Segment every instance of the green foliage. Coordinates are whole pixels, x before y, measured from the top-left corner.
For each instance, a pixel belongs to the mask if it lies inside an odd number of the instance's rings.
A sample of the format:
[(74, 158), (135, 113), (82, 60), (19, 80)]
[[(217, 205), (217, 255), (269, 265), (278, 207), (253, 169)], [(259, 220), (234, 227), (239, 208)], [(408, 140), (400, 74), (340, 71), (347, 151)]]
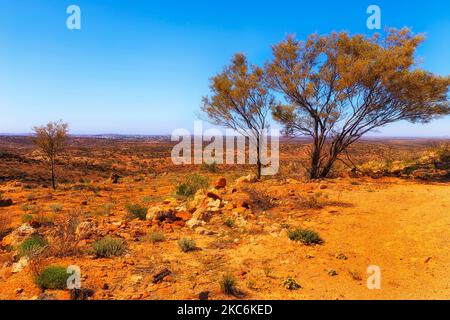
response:
[(33, 220), (33, 216), (30, 214), (24, 214), (21, 219), (23, 223), (29, 223)]
[(147, 208), (139, 204), (135, 203), (130, 203), (132, 204), (127, 204), (126, 203), (125, 208), (130, 216), (133, 218), (137, 218), (141, 220), (145, 220), (148, 210)]
[(290, 277), (288, 277), (285, 281), (284, 279), (283, 285), (286, 289), (291, 290), (297, 290), (301, 288), (301, 285), (297, 283), (297, 282), (294, 278)]
[(175, 193), (177, 196), (186, 198), (189, 197), (193, 197), (198, 190), (208, 188), (209, 184), (209, 182), (207, 178), (202, 176), (202, 175), (197, 174), (193, 174), (185, 177), (184, 181), (176, 186)]
[(195, 241), (191, 239), (184, 238), (178, 241), (179, 248), (182, 250), (180, 251), (187, 252), (192, 251), (196, 249), (196, 243)]
[(59, 266), (49, 266), (42, 271), (36, 278), (36, 283), (42, 290), (51, 289), (56, 289), (63, 290), (67, 288), (67, 280), (71, 274), (68, 274), (65, 267)]
[(220, 281), (220, 287), (222, 292), (228, 295), (232, 295), (236, 293), (236, 282), (235, 278), (231, 275), (229, 274), (225, 274)]
[(319, 234), (314, 231), (306, 229), (294, 229), (296, 230), (289, 231), (288, 234), (289, 239), (293, 241), (298, 241), (306, 245), (321, 244), (323, 243), (323, 241), (320, 237)]
[(234, 220), (231, 218), (227, 218), (224, 222), (224, 223), (227, 227), (232, 228), (234, 225)]
[(94, 252), (97, 257), (108, 258), (114, 256), (119, 256), (124, 253), (126, 249), (126, 245), (125, 240), (117, 238), (107, 237), (97, 241), (93, 244), (93, 248)]
[(205, 171), (211, 173), (217, 173), (218, 171), (218, 169), (216, 163), (214, 162), (210, 164), (209, 164), (205, 162), (203, 164), (202, 162), (200, 169), (201, 171)]
[(41, 236), (39, 235), (32, 235), (26, 239), (20, 244), (19, 248), (19, 252), (21, 256), (25, 256), (29, 257), (31, 256), (35, 256), (43, 252), (48, 245), (47, 241)]

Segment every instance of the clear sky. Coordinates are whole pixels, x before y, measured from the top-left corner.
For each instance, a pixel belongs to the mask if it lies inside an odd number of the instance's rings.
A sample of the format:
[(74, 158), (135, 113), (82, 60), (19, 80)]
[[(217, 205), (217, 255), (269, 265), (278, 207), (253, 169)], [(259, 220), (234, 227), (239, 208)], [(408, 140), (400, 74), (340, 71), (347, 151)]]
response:
[[(399, 27), (408, 26), (416, 32), (426, 32), (427, 39), (418, 52), (425, 68), (441, 75), (450, 75), (450, 0), (405, 1), (379, 0), (304, 1), (300, 0), (256, 1), (234, 0), (222, 1), (120, 0), (0, 0), (0, 133), (26, 133), (35, 125), (61, 119), (70, 123), (72, 133), (81, 134), (115, 133), (126, 134), (169, 134), (176, 128), (192, 129), (198, 113), (202, 96), (208, 94), (208, 79), (221, 70), (235, 52), (245, 52), (252, 63), (259, 64), (271, 57), (271, 45), (282, 40), (286, 34), (295, 33), (300, 40), (315, 32), (320, 34), (344, 30), (354, 33), (373, 33), (366, 26), (366, 8), (372, 4), (380, 5), (382, 12), (382, 26)], [(450, 117), (426, 126), (399, 123), (380, 130), (376, 135), (399, 136), (450, 136)], [(66, 8), (73, 3), (81, 8), (81, 30), (68, 30), (66, 26)]]

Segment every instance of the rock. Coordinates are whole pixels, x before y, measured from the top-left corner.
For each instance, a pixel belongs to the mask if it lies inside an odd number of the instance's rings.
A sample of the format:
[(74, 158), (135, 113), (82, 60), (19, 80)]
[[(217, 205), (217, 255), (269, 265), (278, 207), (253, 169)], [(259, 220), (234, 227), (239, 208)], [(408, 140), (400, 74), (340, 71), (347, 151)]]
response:
[(147, 214), (146, 217), (147, 220), (153, 221), (157, 220), (162, 222), (168, 220), (172, 222), (178, 219), (176, 216), (176, 211), (172, 208), (165, 206), (157, 206), (150, 209)]
[(94, 290), (84, 288), (82, 289), (74, 289), (70, 290), (70, 300), (87, 300), (95, 294)]
[(79, 224), (76, 229), (76, 236), (78, 240), (83, 240), (88, 239), (95, 235), (97, 226), (96, 223), (89, 221), (84, 221)]
[(133, 275), (128, 279), (130, 280), (128, 280), (131, 285), (134, 286), (140, 283), (143, 279), (143, 277), (139, 275)]
[(200, 292), (199, 296), (199, 300), (208, 300), (209, 298), (209, 291), (202, 291), (204, 292)]
[(14, 291), (16, 295), (23, 293), (24, 289), (22, 288), (18, 288), (14, 290)]
[(22, 271), (27, 266), (29, 261), (27, 257), (21, 257), (19, 261), (15, 263), (13, 263), (12, 268), (12, 273), (18, 273)]
[(110, 177), (110, 179), (113, 184), (117, 184), (119, 182), (120, 176), (116, 173), (112, 173)]
[(321, 184), (319, 187), (319, 189), (324, 190), (328, 188), (328, 186), (324, 184)]
[(244, 176), (237, 179), (235, 180), (236, 184), (247, 183), (253, 183), (257, 181), (258, 180), (256, 175), (254, 174), (249, 174), (248, 176)]
[(205, 222), (194, 218), (192, 218), (186, 222), (186, 224), (189, 228), (193, 229), (206, 224)]
[(226, 187), (227, 183), (226, 179), (224, 177), (220, 177), (215, 183), (214, 188), (217, 189), (222, 189)]
[(206, 194), (207, 197), (212, 199), (215, 200), (220, 200), (222, 199), (220, 195), (217, 193), (215, 189), (211, 189), (213, 190), (208, 191)]
[(154, 275), (153, 274), (153, 278), (152, 283), (155, 284), (161, 281), (162, 280), (166, 277), (171, 275), (171, 271), (169, 269), (165, 268), (164, 269)]
[(10, 199), (0, 199), (0, 207), (7, 207), (13, 205), (13, 201)]
[(18, 228), (14, 230), (13, 231), (13, 232), (3, 238), (1, 244), (3, 247), (12, 246), (16, 246), (19, 244), (29, 236), (35, 233), (36, 231), (34, 228), (27, 224), (23, 224)]

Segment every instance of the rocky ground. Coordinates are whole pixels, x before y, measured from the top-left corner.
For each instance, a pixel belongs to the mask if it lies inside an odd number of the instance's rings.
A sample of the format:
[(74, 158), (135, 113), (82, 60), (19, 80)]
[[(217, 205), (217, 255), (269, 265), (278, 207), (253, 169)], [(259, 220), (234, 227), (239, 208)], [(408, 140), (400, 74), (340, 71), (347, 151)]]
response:
[[(377, 179), (369, 177), (337, 178), (319, 182), (302, 181), (289, 178), (276, 178), (257, 181), (253, 175), (240, 177), (206, 174), (210, 182), (210, 187), (197, 191), (192, 198), (174, 197), (174, 183), (180, 174), (167, 173), (135, 179), (120, 179), (115, 183), (109, 179), (87, 184), (67, 184), (55, 191), (43, 187), (29, 188), (20, 182), (10, 181), (0, 187), (3, 198), (13, 201), (0, 207), (2, 238), (0, 253), (0, 299), (69, 299), (69, 290), (42, 290), (36, 285), (33, 270), (46, 265), (79, 266), (81, 270), (82, 287), (89, 290), (90, 299), (288, 299), (447, 299), (450, 295), (450, 277), (447, 271), (450, 260), (450, 183), (413, 181), (393, 177)], [(107, 236), (125, 240), (126, 251), (117, 256), (97, 258), (92, 249), (93, 243)], [(31, 234), (38, 234), (48, 241), (48, 247), (39, 259), (20, 256), (18, 247)], [(308, 245), (290, 240), (289, 233), (297, 228), (309, 229), (318, 233), (323, 240), (322, 244)], [(369, 290), (367, 286), (367, 267), (377, 265), (381, 271), (381, 290)], [(233, 295), (225, 294), (219, 284), (225, 275), (230, 275), (237, 282)], [(146, 209), (141, 219), (131, 217), (127, 208), (130, 203), (139, 204)], [(184, 253), (178, 244), (181, 239), (195, 240), (195, 249)], [(287, 288), (287, 279), (292, 279), (300, 286)], [(164, 234), (164, 238), (156, 242), (155, 234)]]

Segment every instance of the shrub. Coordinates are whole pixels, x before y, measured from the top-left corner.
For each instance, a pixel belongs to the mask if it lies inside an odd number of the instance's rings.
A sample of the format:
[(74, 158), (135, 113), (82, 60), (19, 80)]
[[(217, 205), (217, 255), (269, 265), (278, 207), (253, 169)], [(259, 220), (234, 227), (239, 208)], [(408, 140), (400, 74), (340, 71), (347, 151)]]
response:
[(227, 218), (224, 222), (224, 223), (227, 227), (232, 228), (234, 225), (234, 220), (231, 218)]
[(51, 289), (56, 289), (63, 290), (67, 288), (67, 280), (70, 276), (67, 272), (65, 267), (59, 266), (49, 266), (44, 269), (36, 278), (36, 283), (42, 290)]
[(179, 240), (178, 244), (181, 250), (181, 251), (186, 252), (192, 251), (196, 249), (196, 242), (193, 240), (185, 238), (184, 238), (180, 240)]
[(118, 256), (124, 253), (126, 249), (126, 245), (124, 240), (122, 239), (116, 238), (106, 237), (98, 241), (93, 244), (93, 248), (94, 252), (97, 257), (101, 257), (108, 258), (114, 256)]
[(29, 214), (24, 214), (21, 219), (23, 223), (29, 223), (33, 220), (33, 216)]
[(65, 215), (58, 215), (55, 220), (54, 236), (54, 240), (51, 244), (50, 251), (53, 256), (60, 257), (65, 257), (75, 255), (79, 253), (79, 249), (77, 246), (77, 241), (76, 230), (81, 218), (82, 212), (79, 210), (72, 210), (69, 214)]
[(320, 244), (324, 241), (320, 238), (319, 234), (314, 231), (306, 229), (296, 229), (292, 231), (289, 231), (288, 236), (290, 240), (295, 241), (299, 241), (305, 245)]
[(232, 295), (236, 293), (236, 281), (232, 275), (228, 274), (225, 274), (220, 281), (220, 287), (222, 292), (228, 295)]
[(153, 232), (149, 233), (150, 242), (154, 243), (161, 242), (165, 240), (165, 236), (164, 233), (160, 232)]
[(56, 204), (50, 204), (49, 207), (51, 211), (55, 214), (59, 214), (58, 213), (62, 212), (63, 208), (63, 205), (59, 203), (54, 203)]
[(194, 196), (197, 191), (201, 189), (205, 189), (209, 186), (209, 182), (207, 178), (202, 176), (198, 174), (193, 174), (185, 177), (184, 181), (176, 186), (176, 188), (175, 192), (177, 196), (184, 197), (190, 197)]
[(297, 283), (297, 281), (291, 277), (288, 277), (283, 283), (283, 285), (286, 289), (291, 290), (297, 290), (301, 288), (301, 285)]
[(210, 164), (204, 162), (203, 164), (202, 162), (200, 169), (201, 171), (205, 171), (211, 173), (217, 173), (218, 170), (217, 167), (216, 163), (214, 162)]
[(125, 208), (130, 216), (134, 218), (137, 218), (141, 220), (145, 220), (148, 210), (147, 208), (139, 204), (133, 203), (131, 204), (126, 204)]
[(41, 253), (47, 248), (48, 244), (46, 240), (40, 235), (32, 235), (23, 241), (19, 247), (19, 252), (21, 256), (26, 256), (28, 257), (37, 255)]

